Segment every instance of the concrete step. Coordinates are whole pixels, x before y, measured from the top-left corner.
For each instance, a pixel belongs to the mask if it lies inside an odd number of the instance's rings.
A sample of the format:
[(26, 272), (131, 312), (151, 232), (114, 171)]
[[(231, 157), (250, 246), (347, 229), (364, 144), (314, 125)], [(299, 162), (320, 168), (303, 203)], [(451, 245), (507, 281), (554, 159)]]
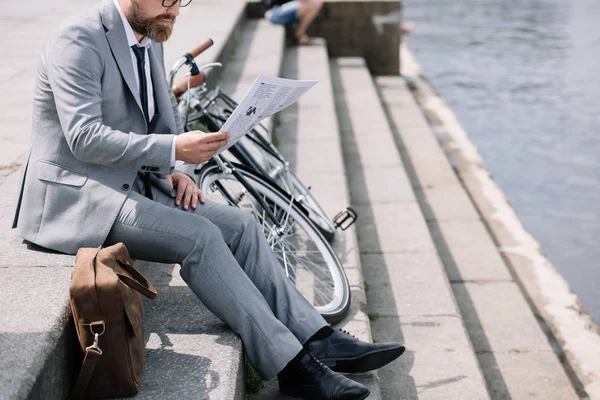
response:
[(367, 293), (368, 310), (372, 317), (373, 335), (380, 341), (399, 341), (407, 345), (407, 352), (397, 361), (380, 370), (383, 399), (488, 399), (489, 395), (447, 277), (395, 143), (393, 134), (380, 101), (372, 78), (362, 58), (339, 58), (331, 61), (332, 74), (346, 167), (349, 175), (352, 204), (359, 214), (358, 226), (360, 257), (369, 289)]
[[(68, 395), (81, 362), (81, 355), (70, 317), (68, 290), (74, 257), (28, 250), (11, 226), (20, 175), (17, 171), (27, 150), (28, 141), (14, 141), (9, 155), (2, 146), (0, 166), (13, 166), (0, 169), (0, 288), (0, 299), (0, 375), (0, 399), (62, 399)], [(182, 314), (175, 326), (160, 325), (165, 321), (176, 321), (165, 316), (175, 314), (179, 307), (172, 295), (185, 289), (175, 290), (164, 282), (159, 287), (165, 290), (161, 300), (148, 305), (147, 317), (149, 321), (148, 332), (149, 347), (144, 392), (160, 394), (146, 398), (165, 398), (171, 396), (179, 386), (184, 399), (187, 393), (208, 393), (202, 398), (231, 399), (243, 397), (243, 385), (240, 385), (242, 363), (233, 364), (227, 360), (228, 354), (241, 354), (239, 341), (234, 343), (232, 333), (227, 334), (219, 322), (208, 317), (202, 318), (207, 312), (200, 306), (197, 313), (189, 312), (187, 325)], [(227, 52), (227, 45), (243, 19), (246, 3), (242, 0), (225, 0), (208, 7), (193, 2), (178, 19), (174, 35), (165, 45), (165, 60), (168, 66), (202, 39), (212, 37), (217, 44), (201, 57), (206, 62), (222, 59)], [(0, 117), (0, 132), (11, 132), (17, 137), (28, 137), (32, 104), (24, 102), (20, 108), (13, 109), (11, 119)], [(62, 3), (56, 3), (54, 9), (45, 14), (34, 16), (55, 27), (67, 16), (78, 11)], [(6, 79), (8, 87), (15, 82), (34, 81), (36, 68), (30, 68)], [(174, 268), (157, 265), (152, 267), (144, 267), (144, 272), (157, 279)], [(174, 383), (185, 369), (194, 374), (187, 385)], [(205, 334), (196, 342), (189, 340), (193, 328)], [(184, 296), (183, 304), (191, 305), (194, 301)], [(40, 41), (47, 30), (37, 29)], [(151, 381), (156, 386), (160, 375), (160, 387), (152, 387)], [(7, 91), (2, 100), (9, 101)], [(156, 364), (161, 370), (151, 368)]]
[[(403, 77), (378, 77), (376, 82), (405, 165), (410, 172), (410, 179), (416, 190), (418, 201), (427, 219), (428, 225), (450, 281), (468, 332), (474, 347), (492, 399), (528, 399), (535, 398), (558, 399), (579, 399), (552, 346), (502, 257), (494, 241), (436, 138)], [(432, 95), (422, 99), (431, 105), (436, 114), (447, 116), (452, 113), (447, 107), (441, 108)], [(488, 175), (480, 158), (475, 167), (482, 175)], [(506, 214), (495, 212), (494, 219), (503, 222)], [(577, 324), (573, 324), (568, 332), (575, 334)], [(454, 143), (451, 151), (458, 152), (459, 147)], [(419, 91), (418, 96), (424, 96), (424, 91)], [(456, 126), (459, 121), (453, 120), (452, 125)], [(449, 128), (451, 124), (445, 124), (444, 129)], [(512, 240), (508, 246), (516, 246)]]
[(0, 396), (1, 400), (20, 399), (65, 398), (72, 386), (74, 372), (79, 370), (81, 363), (77, 340), (69, 309), (69, 286), (74, 257), (30, 251), (10, 227), (16, 203), (17, 185), (20, 173), (12, 173), (0, 186), (0, 286), (0, 350)]
[[(280, 149), (300, 178), (311, 190), (328, 215), (332, 216), (349, 205), (348, 177), (342, 155), (340, 132), (335, 112), (335, 106), (328, 58), (325, 41), (316, 46), (287, 48), (284, 56), (283, 76), (292, 79), (315, 79), (320, 82), (295, 104), (282, 111), (279, 116), (282, 124), (275, 128), (275, 136), (278, 140)], [(334, 247), (343, 262), (351, 286), (352, 296), (352, 304), (348, 316), (336, 326), (347, 330), (362, 340), (372, 341), (370, 322), (366, 313), (366, 301), (363, 283), (362, 270), (358, 252), (356, 232), (353, 227), (344, 232), (337, 231)], [(370, 373), (353, 375), (352, 378), (366, 385), (371, 391), (370, 399), (386, 398), (381, 395), (379, 378), (376, 371)], [(281, 400), (289, 398), (278, 393), (277, 384), (275, 379), (266, 384), (258, 394), (248, 397), (252, 400)]]

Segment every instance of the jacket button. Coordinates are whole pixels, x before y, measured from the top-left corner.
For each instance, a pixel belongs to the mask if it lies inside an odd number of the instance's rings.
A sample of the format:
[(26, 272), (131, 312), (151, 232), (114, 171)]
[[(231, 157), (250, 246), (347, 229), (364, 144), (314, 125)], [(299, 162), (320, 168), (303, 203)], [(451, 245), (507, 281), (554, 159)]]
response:
[(123, 184), (122, 186), (122, 190), (127, 191), (130, 189), (130, 185), (128, 184)]

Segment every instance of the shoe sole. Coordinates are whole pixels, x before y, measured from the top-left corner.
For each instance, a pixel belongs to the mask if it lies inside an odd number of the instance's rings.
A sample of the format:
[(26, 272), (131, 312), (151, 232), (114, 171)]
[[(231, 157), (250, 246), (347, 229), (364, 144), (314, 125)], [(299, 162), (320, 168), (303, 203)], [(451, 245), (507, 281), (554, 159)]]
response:
[(349, 373), (361, 373), (370, 371), (381, 368), (401, 356), (405, 350), (405, 346), (401, 346), (389, 349), (372, 351), (358, 357), (350, 358), (322, 359), (320, 361), (332, 370), (336, 372)]
[[(280, 387), (280, 393), (281, 393), (287, 396), (297, 398), (301, 398), (304, 396), (301, 394), (297, 393), (287, 390), (282, 390)], [(353, 399), (356, 400), (363, 400), (367, 398), (370, 394), (370, 390), (367, 389), (367, 393), (361, 397), (359, 398)]]

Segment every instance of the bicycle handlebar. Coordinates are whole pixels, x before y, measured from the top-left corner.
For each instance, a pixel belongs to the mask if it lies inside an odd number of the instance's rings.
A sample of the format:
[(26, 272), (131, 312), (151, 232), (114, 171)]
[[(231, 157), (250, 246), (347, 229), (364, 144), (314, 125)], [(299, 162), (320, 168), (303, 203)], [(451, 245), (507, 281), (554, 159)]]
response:
[[(172, 91), (175, 97), (179, 97), (183, 93), (188, 90), (188, 77), (184, 76), (172, 87)], [(202, 71), (198, 74), (190, 77), (189, 87), (194, 88), (201, 85), (205, 79), (205, 75)]]
[(189, 54), (191, 55), (192, 59), (197, 57), (200, 54), (212, 46), (214, 43), (212, 39), (209, 38), (199, 44), (190, 51)]

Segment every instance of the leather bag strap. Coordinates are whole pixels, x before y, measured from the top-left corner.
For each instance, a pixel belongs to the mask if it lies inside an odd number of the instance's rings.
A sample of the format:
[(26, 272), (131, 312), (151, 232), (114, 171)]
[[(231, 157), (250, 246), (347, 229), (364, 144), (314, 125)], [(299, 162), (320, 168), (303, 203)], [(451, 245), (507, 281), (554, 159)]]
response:
[(87, 348), (85, 357), (83, 362), (82, 367), (77, 379), (74, 387), (70, 395), (68, 400), (83, 400), (85, 395), (86, 390), (94, 371), (98, 360), (101, 354), (102, 353), (94, 348)]
[(150, 299), (154, 299), (157, 295), (157, 291), (151, 283), (138, 271), (134, 267), (128, 263), (119, 260), (119, 263), (123, 269), (129, 273), (131, 277), (123, 274), (117, 273), (117, 275), (122, 282), (143, 295)]

